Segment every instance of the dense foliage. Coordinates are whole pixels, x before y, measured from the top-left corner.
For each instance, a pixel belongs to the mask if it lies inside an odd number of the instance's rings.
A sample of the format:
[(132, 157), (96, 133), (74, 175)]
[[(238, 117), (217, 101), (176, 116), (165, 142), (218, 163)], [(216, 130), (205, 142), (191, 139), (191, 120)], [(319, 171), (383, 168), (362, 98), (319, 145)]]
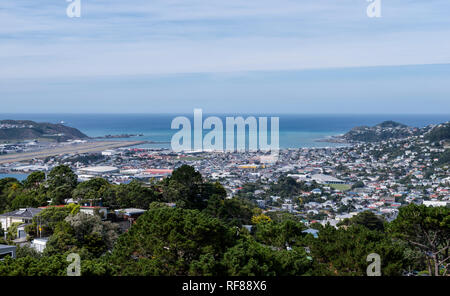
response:
[[(118, 224), (80, 212), (80, 206), (74, 204), (56, 207), (48, 207), (35, 217), (26, 232), (32, 237), (49, 237), (46, 250), (41, 254), (27, 247), (18, 248), (17, 259), (6, 258), (0, 262), (0, 275), (65, 275), (68, 264), (66, 258), (69, 253), (78, 253), (81, 258), (81, 275), (239, 275), (243, 276), (266, 275), (365, 275), (368, 263), (366, 259), (369, 254), (376, 253), (381, 256), (382, 275), (399, 275), (411, 268), (434, 275), (446, 274), (448, 263), (450, 212), (448, 208), (430, 208), (412, 205), (401, 208), (397, 219), (389, 223), (370, 212), (363, 212), (341, 223), (339, 228), (314, 224), (314, 228), (318, 230), (318, 238), (304, 231), (308, 228), (294, 214), (263, 212), (251, 200), (247, 200), (238, 195), (230, 199), (221, 183), (210, 183), (191, 167), (183, 166), (174, 171), (172, 176), (147, 187), (136, 181), (121, 185), (113, 185), (100, 178), (78, 183), (75, 175), (68, 167), (58, 166), (47, 175), (33, 172), (23, 183), (11, 178), (0, 179), (0, 212), (6, 212), (26, 206), (33, 207), (44, 206), (50, 203), (61, 205), (70, 198), (81, 203), (100, 203), (112, 209), (135, 207), (148, 210), (126, 232), (119, 229)], [(282, 196), (295, 196), (316, 186), (296, 182), (290, 178), (283, 178), (269, 188), (270, 193)], [(13, 243), (9, 236), (7, 243)]]

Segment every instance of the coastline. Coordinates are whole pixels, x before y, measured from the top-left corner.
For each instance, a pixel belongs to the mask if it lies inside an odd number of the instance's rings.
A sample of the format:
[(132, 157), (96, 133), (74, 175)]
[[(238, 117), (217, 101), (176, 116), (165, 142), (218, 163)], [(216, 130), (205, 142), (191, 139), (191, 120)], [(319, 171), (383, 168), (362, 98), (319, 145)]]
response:
[(338, 134), (340, 135), (335, 135), (324, 138), (322, 138), (314, 140), (315, 142), (326, 143), (331, 143), (346, 144), (350, 144), (350, 142), (343, 137), (344, 135), (342, 134)]

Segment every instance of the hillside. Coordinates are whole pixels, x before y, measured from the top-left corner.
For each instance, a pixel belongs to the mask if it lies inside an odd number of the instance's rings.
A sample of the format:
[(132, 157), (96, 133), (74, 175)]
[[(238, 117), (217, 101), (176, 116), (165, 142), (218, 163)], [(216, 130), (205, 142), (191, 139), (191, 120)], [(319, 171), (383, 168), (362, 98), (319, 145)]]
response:
[(418, 134), (419, 129), (407, 126), (403, 124), (392, 121), (386, 121), (372, 127), (366, 126), (362, 126), (356, 127), (351, 130), (342, 136), (346, 141), (351, 142), (374, 142), (386, 140), (391, 139), (395, 139), (404, 138)]
[(449, 141), (450, 139), (450, 122), (446, 122), (446, 123), (441, 124), (434, 127), (428, 132), (425, 135), (425, 139), (431, 141), (429, 142)]
[(55, 140), (59, 142), (64, 141), (71, 140), (89, 138), (77, 129), (60, 124), (44, 123), (39, 123), (27, 120), (0, 120), (0, 141), (28, 140), (37, 139), (44, 139)]

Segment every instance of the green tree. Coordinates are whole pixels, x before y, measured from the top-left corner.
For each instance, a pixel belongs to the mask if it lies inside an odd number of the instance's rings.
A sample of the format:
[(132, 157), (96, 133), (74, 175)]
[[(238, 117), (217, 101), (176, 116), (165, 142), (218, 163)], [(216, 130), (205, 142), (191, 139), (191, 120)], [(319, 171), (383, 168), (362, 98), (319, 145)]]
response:
[(349, 226), (350, 225), (361, 225), (371, 230), (385, 231), (384, 230), (384, 225), (385, 221), (382, 217), (377, 215), (370, 211), (366, 211), (359, 213), (351, 218), (347, 218), (343, 221), (338, 224), (338, 226), (345, 225)]
[(119, 208), (128, 208), (132, 207), (136, 208), (147, 209), (151, 203), (158, 200), (156, 193), (152, 189), (142, 186), (142, 184), (135, 180), (134, 180), (128, 184), (123, 184), (119, 185), (115, 192), (115, 202)]
[(306, 253), (303, 248), (294, 248), (291, 250), (278, 250), (268, 246), (261, 244), (250, 238), (244, 238), (237, 244), (228, 250), (224, 255), (222, 262), (226, 270), (227, 276), (289, 276), (308, 275), (311, 271), (312, 263), (307, 257)]
[[(31, 235), (36, 237), (39, 233), (41, 237), (46, 237), (52, 235), (58, 223), (62, 222), (65, 218), (71, 214), (75, 214), (79, 212), (80, 206), (75, 204), (71, 204), (66, 206), (60, 207), (55, 207), (51, 206), (43, 210), (37, 215), (33, 219), (32, 223), (26, 227), (27, 233)], [(40, 227), (40, 233), (37, 232)]]
[(256, 230), (254, 235), (256, 240), (267, 245), (274, 247), (278, 249), (286, 249), (286, 247), (291, 247), (295, 245), (301, 244), (302, 238), (306, 235), (302, 232), (306, 229), (305, 225), (303, 223), (297, 222), (291, 220), (287, 220), (280, 223), (260, 223), (255, 226)]
[(437, 276), (441, 274), (446, 275), (450, 262), (449, 252), (450, 240), (450, 209), (446, 207), (428, 207), (421, 205), (410, 204), (408, 206), (400, 208), (398, 216), (389, 226), (389, 232), (394, 237), (405, 241), (415, 248), (421, 251), (427, 264), (429, 274)]
[(48, 184), (50, 188), (50, 190), (54, 190), (59, 187), (63, 186), (67, 186), (71, 189), (74, 189), (77, 185), (78, 181), (76, 180), (78, 179), (76, 174), (71, 170), (71, 168), (65, 165), (60, 165), (52, 169), (48, 176), (47, 181)]
[(264, 246), (252, 239), (244, 239), (228, 250), (224, 255), (222, 263), (226, 269), (226, 274), (229, 276), (276, 276), (276, 269), (275, 252), (270, 247)]
[(223, 197), (218, 194), (213, 194), (208, 198), (207, 207), (202, 211), (212, 216), (220, 219), (226, 223), (231, 226), (236, 226), (240, 227), (244, 224), (250, 224), (251, 219), (253, 214), (254, 206), (249, 202), (237, 197), (231, 199), (227, 199)]
[(40, 185), (42, 183), (45, 181), (45, 173), (43, 172), (32, 172), (23, 183), (25, 187), (25, 188), (32, 189), (37, 189)]
[(88, 181), (79, 183), (76, 188), (72, 192), (72, 197), (79, 202), (83, 203), (86, 202), (91, 202), (95, 204), (101, 201), (103, 195), (111, 185), (105, 179), (101, 178), (95, 178)]
[(151, 209), (141, 216), (131, 228), (131, 229), (120, 237), (113, 252), (115, 262), (121, 266), (119, 273), (123, 275), (131, 274), (150, 275), (190, 275), (213, 274), (219, 273), (220, 267), (219, 262), (222, 255), (233, 242), (233, 232), (220, 221), (196, 210), (190, 210), (178, 208), (162, 207), (151, 207)]
[(45, 205), (46, 204), (45, 197), (46, 196), (39, 196), (36, 191), (29, 191), (27, 192), (22, 192), (13, 199), (11, 203), (11, 208), (13, 209), (26, 208), (30, 207), (34, 208)]
[(8, 256), (1, 261), (0, 262), (0, 276), (63, 276), (67, 274), (67, 268), (70, 263), (66, 261), (65, 255), (59, 254), (58, 255), (50, 256), (39, 257), (27, 256), (15, 259)]
[[(206, 207), (207, 199), (202, 193), (203, 181), (201, 174), (192, 167), (187, 165), (183, 165), (172, 172), (172, 176), (164, 180), (163, 193), (164, 199), (169, 202), (175, 202), (178, 207), (193, 209), (202, 209)], [(207, 189), (211, 189), (209, 186)]]
[(318, 267), (315, 272), (321, 272), (325, 271), (325, 275), (345, 275), (362, 276), (366, 275), (366, 271), (368, 264), (366, 260), (368, 255), (375, 252), (381, 256), (381, 271), (384, 276), (400, 275), (409, 263), (405, 259), (405, 249), (403, 245), (395, 242), (383, 233), (379, 231), (372, 231), (360, 225), (353, 225), (345, 229), (341, 228), (337, 229), (329, 225), (320, 228), (318, 238), (308, 238), (307, 245), (310, 247), (313, 259), (317, 261)]
[(50, 255), (60, 253), (69, 252), (67, 251), (73, 252), (84, 249), (86, 256), (91, 257), (96, 257), (100, 256), (112, 248), (119, 235), (119, 226), (108, 221), (102, 221), (98, 215), (91, 215), (80, 212), (74, 215), (69, 215), (61, 222), (56, 225), (54, 233), (50, 238), (45, 249), (45, 253)]
[(351, 188), (353, 189), (358, 188), (362, 188), (366, 185), (363, 184), (365, 183), (361, 181), (358, 181), (354, 183)]
[(65, 200), (70, 198), (72, 193), (73, 188), (71, 186), (67, 185), (61, 185), (63, 186), (58, 186), (48, 193), (48, 197), (50, 198), (52, 206), (53, 205), (63, 205), (65, 204)]

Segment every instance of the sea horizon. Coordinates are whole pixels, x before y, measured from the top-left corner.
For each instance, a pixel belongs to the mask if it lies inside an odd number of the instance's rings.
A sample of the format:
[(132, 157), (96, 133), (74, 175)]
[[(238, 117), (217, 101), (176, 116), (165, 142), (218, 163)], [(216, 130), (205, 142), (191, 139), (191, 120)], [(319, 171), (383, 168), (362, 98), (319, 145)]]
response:
[[(318, 140), (346, 133), (354, 127), (363, 125), (372, 126), (387, 120), (391, 120), (414, 127), (423, 127), (430, 124), (438, 124), (450, 120), (450, 114), (293, 114), (283, 114), (279, 113), (265, 114), (238, 113), (234, 114), (226, 113), (203, 113), (203, 120), (210, 116), (217, 116), (224, 121), (226, 116), (241, 117), (254, 116), (274, 116), (279, 117), (280, 149), (295, 148), (330, 147), (344, 146), (338, 143), (318, 142)], [(116, 140), (127, 140), (148, 141), (153, 143), (137, 146), (143, 148), (169, 148), (172, 135), (178, 131), (171, 129), (171, 121), (178, 116), (187, 116), (193, 123), (193, 113), (136, 113), (132, 114), (122, 113), (19, 113), (1, 113), (0, 119), (25, 120), (30, 120), (38, 122), (61, 123), (78, 129), (89, 137), (101, 137), (106, 135), (137, 134), (143, 134), (143, 136), (130, 137)]]

